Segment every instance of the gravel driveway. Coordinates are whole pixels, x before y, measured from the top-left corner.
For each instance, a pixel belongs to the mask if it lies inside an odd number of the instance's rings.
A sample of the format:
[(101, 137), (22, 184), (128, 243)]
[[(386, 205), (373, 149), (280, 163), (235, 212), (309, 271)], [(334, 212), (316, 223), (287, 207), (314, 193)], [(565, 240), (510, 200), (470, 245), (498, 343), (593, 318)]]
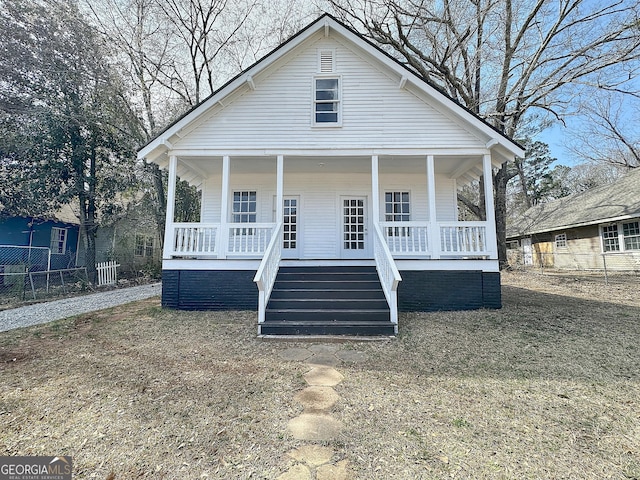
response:
[(152, 284), (118, 289), (81, 296), (30, 305), (8, 310), (0, 311), (0, 332), (54, 321), (80, 314), (112, 307), (135, 301), (161, 295), (161, 283)]

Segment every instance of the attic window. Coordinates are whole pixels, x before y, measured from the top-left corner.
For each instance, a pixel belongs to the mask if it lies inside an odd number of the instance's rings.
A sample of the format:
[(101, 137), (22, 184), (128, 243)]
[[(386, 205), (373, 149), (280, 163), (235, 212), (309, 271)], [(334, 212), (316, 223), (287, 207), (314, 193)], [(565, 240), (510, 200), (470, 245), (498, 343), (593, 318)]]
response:
[(314, 78), (314, 124), (318, 125), (335, 126), (340, 124), (340, 79), (337, 77), (323, 77)]

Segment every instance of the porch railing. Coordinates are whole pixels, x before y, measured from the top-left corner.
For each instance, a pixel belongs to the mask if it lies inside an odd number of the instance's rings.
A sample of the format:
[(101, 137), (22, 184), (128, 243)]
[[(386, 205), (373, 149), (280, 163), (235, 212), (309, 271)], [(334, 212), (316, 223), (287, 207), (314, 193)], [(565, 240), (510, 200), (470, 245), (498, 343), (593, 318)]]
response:
[(396, 325), (395, 329), (397, 334), (398, 313), (397, 304), (397, 288), (399, 283), (402, 279), (396, 265), (386, 240), (379, 223), (374, 222), (374, 256), (376, 264), (376, 268), (390, 311), (390, 321)]
[(487, 244), (487, 228), (485, 222), (452, 222), (450, 223), (439, 223), (440, 239), (440, 249), (442, 254), (461, 255), (469, 255), (486, 256), (490, 254), (490, 249)]
[[(436, 231), (439, 238), (431, 238), (432, 233), (429, 222), (379, 222), (377, 225), (383, 240), (392, 257), (426, 257), (437, 258), (441, 255), (448, 257), (491, 257), (494, 248), (487, 244), (487, 222), (438, 222)], [(209, 256), (221, 258), (221, 254), (252, 257), (262, 257), (273, 237), (275, 224), (271, 223), (237, 223), (227, 224), (226, 233), (222, 229), (220, 224), (198, 223), (175, 223), (168, 227), (173, 229), (168, 254), (172, 256)], [(221, 245), (226, 242), (226, 249)]]
[(171, 255), (179, 256), (186, 255), (217, 255), (219, 242), (217, 237), (220, 228), (220, 224), (194, 223), (173, 223), (172, 250)]
[[(221, 253), (222, 238), (223, 232), (220, 224), (198, 223), (175, 223), (167, 227), (172, 229), (173, 233), (169, 247), (169, 256), (184, 256), (219, 257)], [(227, 225), (226, 231), (227, 239), (225, 254), (253, 256), (261, 257), (265, 251), (272, 237), (275, 224), (269, 223), (235, 223)]]
[(227, 250), (228, 254), (237, 255), (235, 254), (246, 255), (260, 255), (265, 252), (272, 238), (272, 233), (276, 224), (270, 223), (233, 223), (228, 225), (228, 239)]
[(394, 255), (427, 255), (429, 252), (429, 230), (428, 223), (424, 222), (380, 222), (380, 226), (384, 237), (390, 251)]
[(269, 243), (266, 249), (262, 260), (253, 281), (257, 284), (259, 295), (258, 320), (260, 324), (264, 322), (266, 309), (277, 274), (282, 254), (283, 234), (283, 224), (281, 221), (276, 227)]

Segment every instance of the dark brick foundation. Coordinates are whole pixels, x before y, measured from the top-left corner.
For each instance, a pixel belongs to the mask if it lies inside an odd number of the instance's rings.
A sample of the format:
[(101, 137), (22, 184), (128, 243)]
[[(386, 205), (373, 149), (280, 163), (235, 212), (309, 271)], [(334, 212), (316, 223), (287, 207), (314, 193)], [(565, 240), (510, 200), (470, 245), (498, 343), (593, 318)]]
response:
[(162, 277), (162, 307), (190, 310), (258, 310), (258, 289), (253, 280), (256, 271), (236, 270), (229, 271), (183, 270), (163, 270)]
[[(501, 309), (500, 273), (494, 272), (468, 271), (400, 271), (403, 281), (399, 284), (398, 295), (399, 311), (470, 310), (484, 308)], [(255, 271), (238, 270), (228, 271), (184, 270), (163, 270), (162, 285), (162, 307), (186, 310), (257, 310), (258, 302), (258, 291), (253, 279)]]
[(402, 281), (398, 288), (398, 301), (399, 311), (430, 311), (453, 310), (470, 310), (484, 308), (501, 309), (500, 273), (494, 272), (469, 271), (401, 271)]

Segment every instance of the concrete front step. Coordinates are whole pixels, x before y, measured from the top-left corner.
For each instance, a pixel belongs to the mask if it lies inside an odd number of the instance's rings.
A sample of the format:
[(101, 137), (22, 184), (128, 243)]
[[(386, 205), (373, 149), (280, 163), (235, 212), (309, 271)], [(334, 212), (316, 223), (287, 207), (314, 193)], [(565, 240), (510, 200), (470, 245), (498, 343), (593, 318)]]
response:
[(343, 280), (318, 280), (308, 277), (304, 280), (285, 280), (279, 276), (274, 286), (274, 289), (284, 289), (288, 290), (303, 289), (332, 290), (330, 289), (347, 290), (354, 290), (382, 289), (378, 278), (371, 280)]
[(356, 310), (384, 310), (388, 308), (386, 299), (356, 298), (351, 297), (349, 298), (289, 298), (271, 299), (269, 303), (268, 309), (273, 310), (291, 309), (298, 310), (348, 310), (352, 311)]
[(384, 293), (381, 288), (361, 289), (344, 289), (340, 290), (334, 288), (330, 289), (314, 288), (296, 288), (284, 289), (280, 287), (273, 290), (270, 297), (272, 300), (287, 299), (353, 299), (364, 299), (385, 300)]
[(395, 334), (395, 330), (394, 325), (390, 322), (368, 321), (285, 321), (266, 321), (260, 325), (260, 335), (330, 335), (371, 336), (391, 336)]
[(265, 321), (261, 326), (261, 334), (266, 335), (393, 335), (395, 329), (390, 320), (390, 311), (376, 272), (374, 267), (284, 267), (279, 270), (270, 299), (265, 312)]
[(329, 322), (338, 321), (347, 322), (370, 321), (385, 322), (390, 321), (390, 314), (388, 309), (358, 309), (354, 310), (344, 309), (301, 309), (287, 308), (277, 309), (267, 308), (265, 315), (265, 321), (294, 321), (303, 322), (324, 321)]

